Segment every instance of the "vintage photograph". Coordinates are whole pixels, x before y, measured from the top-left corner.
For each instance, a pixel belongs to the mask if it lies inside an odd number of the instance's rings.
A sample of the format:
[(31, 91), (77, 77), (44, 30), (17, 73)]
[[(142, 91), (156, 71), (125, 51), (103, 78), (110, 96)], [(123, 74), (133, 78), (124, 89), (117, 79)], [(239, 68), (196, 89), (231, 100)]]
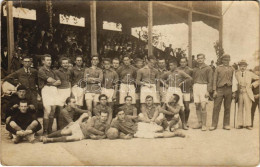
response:
[(0, 149), (1, 165), (6, 166), (255, 166), (259, 165), (259, 77), (260, 45), (260, 21), (259, 2), (255, 1), (87, 1), (73, 0), (69, 1), (51, 0), (28, 1), (24, 0), (6, 0), (1, 2), (1, 145)]

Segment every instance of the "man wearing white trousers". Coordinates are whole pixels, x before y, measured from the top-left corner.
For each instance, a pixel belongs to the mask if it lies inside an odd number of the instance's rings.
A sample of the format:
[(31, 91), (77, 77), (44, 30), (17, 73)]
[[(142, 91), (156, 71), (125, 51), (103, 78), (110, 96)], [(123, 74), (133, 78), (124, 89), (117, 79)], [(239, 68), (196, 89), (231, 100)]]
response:
[(41, 90), (42, 99), (44, 108), (43, 128), (43, 135), (47, 135), (47, 133), (51, 133), (54, 117), (57, 101), (58, 93), (57, 86), (61, 84), (60, 78), (55, 74), (53, 70), (50, 69), (52, 60), (50, 55), (47, 54), (42, 56), (42, 59), (43, 65), (39, 70), (38, 75), (38, 79), (39, 87)]
[[(239, 65), (239, 69), (235, 74), (236, 80), (237, 78), (238, 86), (239, 97), (238, 104), (238, 114), (237, 121), (238, 119), (238, 124), (237, 128), (240, 129), (244, 128), (243, 127), (249, 130), (251, 130), (252, 129), (251, 124), (251, 111), (252, 101), (255, 101), (254, 96), (252, 91), (252, 87), (256, 88), (259, 84), (259, 76), (258, 76), (252, 72), (246, 69), (248, 64), (247, 64), (246, 60), (242, 60), (237, 64)], [(254, 80), (255, 80), (253, 83), (251, 82)]]

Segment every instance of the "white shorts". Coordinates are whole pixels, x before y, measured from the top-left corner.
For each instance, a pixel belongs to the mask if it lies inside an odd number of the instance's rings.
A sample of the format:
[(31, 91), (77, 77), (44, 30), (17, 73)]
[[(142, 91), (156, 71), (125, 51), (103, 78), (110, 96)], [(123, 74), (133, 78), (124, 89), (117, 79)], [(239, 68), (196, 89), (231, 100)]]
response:
[(79, 138), (81, 140), (85, 138), (83, 133), (82, 132), (81, 128), (79, 124), (79, 123), (76, 122), (71, 125), (69, 125), (63, 128), (71, 129), (70, 130), (72, 131), (72, 135), (70, 135), (76, 138)]
[(136, 104), (135, 91), (135, 87), (134, 85), (122, 84), (120, 85), (119, 98), (119, 104), (123, 104), (125, 103), (125, 99), (123, 99), (127, 96), (131, 96), (132, 98), (132, 104)]
[(145, 103), (145, 100), (148, 95), (152, 96), (153, 98), (153, 102), (155, 103), (159, 103), (158, 96), (157, 98), (156, 86), (155, 84), (151, 84), (152, 87), (150, 88), (146, 86), (142, 86), (141, 88), (140, 99), (140, 103)]
[(185, 102), (189, 102), (191, 99), (190, 93), (183, 93), (183, 99)]
[(207, 84), (197, 84), (197, 83), (193, 85), (193, 89), (194, 103), (208, 102), (208, 98), (205, 97), (205, 96), (207, 92)]
[(68, 97), (70, 97), (71, 93), (71, 88), (66, 88), (68, 89), (57, 89), (58, 92), (57, 105), (62, 106), (66, 105), (65, 104), (65, 102)]
[(163, 129), (164, 128), (156, 124), (153, 124), (140, 122), (136, 125), (138, 125), (137, 131), (134, 135), (134, 137), (143, 138), (155, 138), (155, 133), (157, 132), (161, 132)]
[(72, 87), (72, 92), (76, 100), (76, 104), (79, 106), (83, 106), (84, 94), (84, 89), (80, 87), (77, 85), (76, 85)]
[(164, 102), (168, 103), (170, 99), (173, 95), (174, 94), (180, 95), (179, 96), (179, 100), (178, 104), (182, 107), (184, 106), (183, 101), (183, 94), (180, 88), (178, 87), (169, 87), (166, 94), (166, 101)]
[(58, 92), (57, 87), (53, 86), (47, 86), (47, 85), (43, 87), (41, 91), (42, 96), (43, 106), (54, 106), (58, 104), (57, 97), (58, 99)]
[(107, 102), (108, 100), (108, 102), (112, 102), (113, 100), (114, 91), (116, 90), (112, 89), (101, 88), (101, 94), (105, 94), (108, 98)]
[(85, 100), (91, 100), (95, 102), (99, 102), (99, 98), (100, 94), (98, 93), (86, 93), (85, 96)]

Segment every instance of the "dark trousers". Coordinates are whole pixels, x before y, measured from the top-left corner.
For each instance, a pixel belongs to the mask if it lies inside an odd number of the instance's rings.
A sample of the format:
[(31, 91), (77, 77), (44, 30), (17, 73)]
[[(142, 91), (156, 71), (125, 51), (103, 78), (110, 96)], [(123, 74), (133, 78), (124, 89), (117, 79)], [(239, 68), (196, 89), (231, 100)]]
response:
[(214, 100), (214, 106), (213, 110), (212, 125), (213, 127), (217, 127), (219, 118), (219, 114), (221, 107), (223, 99), (224, 99), (224, 117), (223, 126), (229, 126), (230, 124), (230, 111), (232, 99), (232, 87), (230, 86), (224, 86), (220, 88), (217, 88), (217, 96)]
[(252, 126), (253, 128), (254, 116), (256, 109), (257, 105), (258, 107), (258, 111), (259, 109), (259, 98), (258, 98), (254, 100), (256, 101), (252, 102), (251, 113), (251, 115)]

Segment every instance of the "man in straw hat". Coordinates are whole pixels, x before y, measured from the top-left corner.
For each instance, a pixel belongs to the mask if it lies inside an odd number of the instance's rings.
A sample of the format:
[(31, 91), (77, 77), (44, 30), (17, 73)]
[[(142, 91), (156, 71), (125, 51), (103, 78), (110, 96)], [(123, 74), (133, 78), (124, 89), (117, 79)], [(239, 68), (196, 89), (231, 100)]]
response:
[[(238, 129), (242, 129), (244, 127), (248, 129), (248, 130), (252, 130), (251, 123), (251, 111), (252, 101), (255, 101), (252, 89), (252, 87), (254, 88), (258, 86), (258, 84), (259, 76), (248, 70), (247, 69), (247, 64), (246, 60), (242, 60), (237, 64), (239, 65), (239, 69), (236, 73), (235, 76), (237, 80), (238, 84), (238, 90), (239, 94), (238, 107)], [(256, 81), (252, 83), (253, 80), (255, 80)], [(245, 111), (244, 109), (245, 106)]]
[(224, 54), (221, 58), (222, 64), (217, 67), (214, 74), (213, 81), (213, 87), (214, 95), (213, 93), (214, 100), (214, 104), (212, 121), (212, 125), (209, 130), (215, 130), (217, 127), (219, 117), (219, 113), (221, 108), (222, 102), (224, 99), (224, 112), (223, 129), (228, 130), (230, 130), (230, 111), (232, 99), (232, 95), (235, 96), (235, 93), (232, 94), (232, 85), (234, 69), (233, 67), (229, 65), (230, 61), (230, 55), (226, 54)]

